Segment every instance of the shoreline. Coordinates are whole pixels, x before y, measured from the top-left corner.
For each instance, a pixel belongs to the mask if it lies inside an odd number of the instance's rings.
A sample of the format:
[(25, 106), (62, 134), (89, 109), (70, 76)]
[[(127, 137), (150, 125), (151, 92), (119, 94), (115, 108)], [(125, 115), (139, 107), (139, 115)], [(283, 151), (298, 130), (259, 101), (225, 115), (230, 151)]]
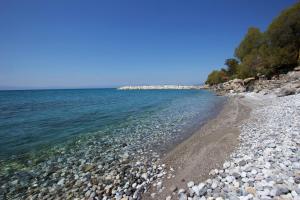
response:
[(221, 110), (216, 116), (207, 121), (196, 131), (190, 136), (175, 146), (161, 158), (162, 163), (166, 164), (166, 168), (171, 168), (172, 173), (161, 180), (155, 182), (147, 193), (145, 193), (142, 199), (150, 200), (151, 199), (165, 199), (171, 193), (175, 191), (179, 188), (186, 188), (187, 181), (193, 181), (197, 182), (202, 181), (209, 177), (210, 170), (220, 166), (230, 155), (238, 144), (238, 137), (240, 133), (239, 127), (245, 119), (249, 118), (249, 116), (251, 109), (251, 105), (243, 99), (238, 97), (228, 97)]
[[(59, 158), (43, 165), (40, 165), (41, 169), (36, 175), (25, 172), (16, 175), (4, 186), (8, 189), (14, 187), (19, 191), (24, 190), (20, 186), (24, 180), (33, 186), (23, 193), (27, 197), (46, 199), (56, 194), (57, 190), (60, 198), (65, 198), (79, 197), (87, 199), (91, 198), (124, 200), (140, 199), (153, 200), (165, 200), (177, 199), (181, 200), (194, 199), (198, 200), (227, 199), (274, 199), (284, 197), (289, 200), (300, 196), (300, 165), (299, 152), (300, 139), (299, 135), (300, 129), (299, 121), (300, 117), (300, 95), (294, 95), (283, 97), (278, 97), (273, 94), (265, 95), (254, 93), (242, 93), (238, 94), (229, 94), (218, 114), (208, 120), (195, 132), (161, 156), (154, 151), (142, 151), (140, 158), (137, 153), (133, 155), (123, 152), (108, 165), (99, 160), (102, 164), (98, 165), (93, 153), (90, 158), (79, 157), (81, 163), (66, 155), (64, 159)], [(33, 185), (41, 185), (47, 183), (47, 187), (37, 188)], [(98, 144), (89, 146), (90, 150), (95, 149)], [(153, 154), (153, 158), (145, 158), (148, 153)], [(75, 164), (67, 167), (65, 161)], [(39, 175), (38, 182), (33, 182)], [(119, 146), (115, 149), (126, 148)], [(70, 170), (65, 177), (66, 170)], [(112, 168), (117, 165), (121, 168)], [(29, 183), (27, 179), (31, 179)]]
[(158, 152), (158, 155), (159, 153), (161, 159), (164, 158), (171, 152), (175, 149), (181, 144), (190, 139), (193, 135), (199, 131), (208, 123), (213, 120), (217, 118), (224, 109), (228, 102), (228, 98), (223, 100), (222, 100), (221, 104), (220, 102), (214, 105), (217, 106), (211, 110), (211, 114), (209, 114), (206, 118), (202, 119), (191, 127), (184, 129), (184, 132), (183, 130), (182, 135), (178, 136), (168, 143), (164, 149), (160, 149)]
[[(214, 138), (212, 133), (222, 126), (220, 122), (216, 125), (214, 130), (206, 135), (200, 136), (193, 136), (178, 147), (166, 157), (162, 158), (163, 161), (169, 160), (169, 164), (178, 164), (179, 167), (174, 171), (175, 177), (164, 179), (160, 191), (156, 190), (152, 190), (150, 195), (144, 199), (164, 199), (169, 200), (173, 199), (186, 200), (221, 200), (226, 199), (237, 200), (264, 199), (285, 200), (300, 199), (300, 126), (300, 94), (279, 97), (273, 94), (263, 95), (264, 94), (251, 93), (229, 94), (230, 99), (235, 99), (248, 109), (238, 112), (234, 112), (237, 120), (236, 124), (232, 123), (226, 124), (235, 127), (228, 132), (228, 129), (222, 129), (223, 137)], [(219, 118), (226, 109), (221, 113), (215, 120), (210, 121), (206, 126), (212, 128), (208, 125)], [(199, 144), (201, 138), (204, 140), (199, 148), (194, 144)], [(240, 134), (235, 133), (233, 129), (240, 129)], [(213, 138), (214, 141), (207, 140), (206, 137)], [(224, 121), (229, 120), (229, 118), (223, 118)], [(222, 145), (219, 145), (218, 141), (222, 141)], [(227, 139), (232, 143), (231, 147)], [(197, 165), (203, 166), (197, 169)], [(176, 162), (177, 159), (182, 162)], [(234, 138), (237, 143), (232, 140)], [(218, 145), (211, 145), (214, 143)], [(215, 148), (208, 148), (211, 146)]]
[[(59, 148), (53, 147), (55, 154), (52, 154), (40, 161), (33, 162), (28, 159), (28, 166), (10, 169), (11, 165), (4, 169), (6, 173), (0, 174), (0, 183), (2, 186), (0, 190), (0, 197), (11, 199), (36, 198), (42, 199), (53, 198), (59, 198), (63, 199), (74, 198), (119, 199), (125, 198), (134, 199), (140, 199), (140, 197), (149, 187), (155, 180), (160, 179), (170, 172), (161, 161), (164, 153), (151, 144), (163, 145), (179, 136), (184, 135), (183, 141), (191, 135), (198, 126), (189, 132), (185, 123), (182, 124), (177, 122), (176, 124), (166, 123), (167, 127), (154, 126), (156, 122), (165, 123), (164, 118), (159, 118), (159, 112), (156, 118), (147, 124), (151, 133), (147, 135), (146, 132), (140, 132), (140, 121), (136, 121), (135, 137), (128, 137), (127, 132), (123, 132), (116, 137), (112, 137), (108, 134), (104, 134), (100, 137), (95, 133), (71, 142), (72, 146), (64, 145)], [(199, 115), (195, 106), (200, 105), (202, 101), (198, 99), (196, 104), (189, 105), (188, 109), (182, 109), (174, 114), (181, 117), (191, 117), (188, 119), (193, 119)], [(166, 111), (166, 117), (174, 112), (174, 106), (160, 112)], [(214, 104), (208, 104), (208, 108), (212, 108), (218, 110), (218, 100)], [(213, 102), (214, 95), (210, 95), (211, 101)], [(166, 132), (160, 131), (164, 128), (168, 128)], [(205, 119), (204, 123), (215, 115)], [(184, 129), (188, 135), (182, 134)], [(177, 108), (181, 104), (176, 104)], [(212, 112), (217, 114), (219, 111)], [(170, 130), (176, 130), (172, 133)], [(144, 141), (148, 142), (146, 146)]]

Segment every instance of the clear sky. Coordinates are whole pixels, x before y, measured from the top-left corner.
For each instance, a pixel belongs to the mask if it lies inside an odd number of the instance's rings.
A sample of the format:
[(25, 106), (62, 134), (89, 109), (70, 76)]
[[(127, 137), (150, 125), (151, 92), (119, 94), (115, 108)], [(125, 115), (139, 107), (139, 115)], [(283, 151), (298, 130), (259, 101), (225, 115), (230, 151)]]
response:
[(278, 15), (281, 10), (293, 4), (297, 0), (132, 0), (97, 0), (93, 1), (65, 0), (38, 0), (34, 1), (0, 0), (0, 89), (53, 88), (110, 87), (131, 84), (198, 84), (204, 82), (209, 72), (213, 69), (222, 67), (225, 59), (233, 56), (234, 49), (245, 34), (249, 26), (255, 26), (265, 30), (274, 17)]

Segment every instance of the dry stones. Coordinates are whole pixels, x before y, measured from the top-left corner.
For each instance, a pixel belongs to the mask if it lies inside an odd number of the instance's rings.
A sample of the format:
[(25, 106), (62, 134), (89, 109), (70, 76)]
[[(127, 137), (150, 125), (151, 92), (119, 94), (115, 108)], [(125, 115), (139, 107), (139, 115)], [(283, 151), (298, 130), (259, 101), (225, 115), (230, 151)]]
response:
[(183, 189), (180, 193), (179, 199), (234, 199), (246, 200), (253, 199), (300, 199), (300, 100), (300, 94), (280, 97), (272, 96), (267, 96), (263, 98), (258, 94), (253, 93), (244, 95), (247, 100), (261, 106), (254, 106), (250, 118), (241, 126), (240, 145), (231, 155), (230, 159), (223, 164), (223, 170), (213, 170), (209, 173), (214, 177), (199, 184), (194, 184), (188, 183), (188, 190), (194, 192), (185, 192)]

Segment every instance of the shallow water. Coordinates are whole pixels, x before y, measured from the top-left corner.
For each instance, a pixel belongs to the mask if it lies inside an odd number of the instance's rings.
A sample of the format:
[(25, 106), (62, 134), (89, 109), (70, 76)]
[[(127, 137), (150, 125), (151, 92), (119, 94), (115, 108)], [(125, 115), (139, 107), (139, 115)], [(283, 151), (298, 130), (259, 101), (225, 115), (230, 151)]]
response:
[[(58, 146), (64, 146), (75, 140), (81, 140), (83, 135), (85, 138), (92, 137), (93, 141), (97, 141), (101, 147), (110, 148), (109, 146), (122, 143), (132, 149), (147, 148), (152, 148), (164, 150), (171, 144), (182, 139), (186, 136), (187, 132), (191, 133), (202, 123), (217, 112), (218, 108), (224, 100), (222, 97), (218, 97), (210, 92), (202, 90), (134, 90), (124, 91), (113, 89), (80, 89), (76, 90), (43, 90), (21, 91), (0, 91), (0, 160), (2, 164), (12, 160), (19, 160), (28, 159), (28, 155), (33, 155), (44, 153), (41, 151)], [(111, 144), (105, 146), (106, 141)]]

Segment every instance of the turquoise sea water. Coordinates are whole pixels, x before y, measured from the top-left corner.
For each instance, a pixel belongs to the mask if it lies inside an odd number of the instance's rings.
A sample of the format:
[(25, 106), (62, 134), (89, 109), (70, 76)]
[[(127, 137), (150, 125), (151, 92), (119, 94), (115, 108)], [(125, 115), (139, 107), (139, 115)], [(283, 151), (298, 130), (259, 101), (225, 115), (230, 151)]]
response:
[(0, 91), (0, 161), (4, 163), (10, 160), (21, 160), (28, 155), (35, 154), (48, 148), (52, 148), (58, 145), (63, 145), (82, 136), (88, 137), (107, 138), (118, 141), (118, 138), (128, 145), (139, 146), (147, 145), (151, 148), (167, 149), (171, 143), (179, 141), (195, 130), (202, 123), (217, 112), (224, 99), (216, 96), (210, 92), (201, 90), (148, 90), (140, 91), (136, 90), (124, 91), (113, 89), (80, 89), (76, 90), (43, 90), (21, 91)]

